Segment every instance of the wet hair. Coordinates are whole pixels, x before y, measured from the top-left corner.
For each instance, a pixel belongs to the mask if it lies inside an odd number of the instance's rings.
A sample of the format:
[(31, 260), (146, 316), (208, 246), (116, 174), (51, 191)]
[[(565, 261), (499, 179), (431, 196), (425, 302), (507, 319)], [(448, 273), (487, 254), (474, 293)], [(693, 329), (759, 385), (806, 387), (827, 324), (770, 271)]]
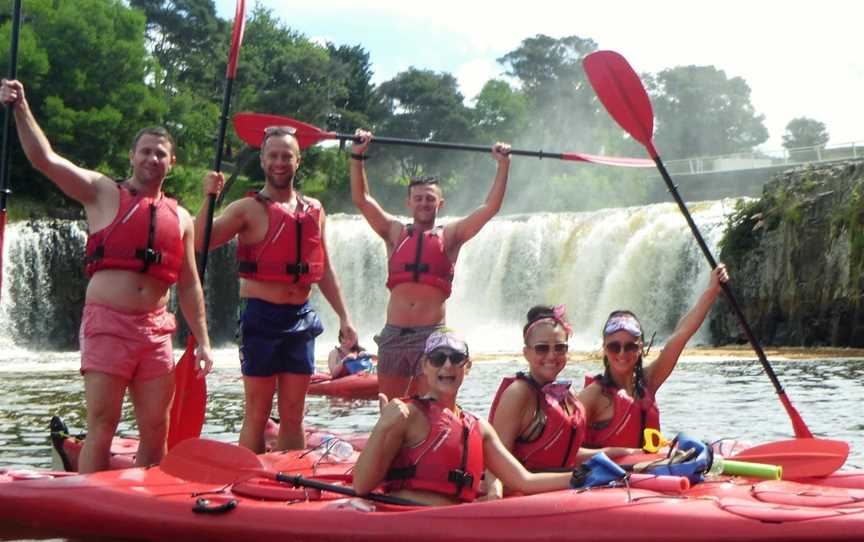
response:
[(149, 126), (151, 127), (146, 127), (139, 130), (133, 139), (131, 148), (134, 153), (140, 140), (144, 135), (149, 135), (166, 139), (171, 144), (171, 154), (172, 156), (176, 155), (176, 144), (170, 132), (164, 126)]
[(540, 305), (535, 305), (528, 310), (526, 317), (526, 323), (523, 327), (523, 339), (527, 342), (527, 336), (532, 325), (539, 320), (548, 319), (553, 320), (554, 326), (564, 328), (563, 324), (558, 320), (558, 316), (556, 315), (552, 306)]
[(410, 197), (412, 187), (417, 186), (430, 185), (434, 185), (439, 187), (439, 191), (441, 188), (441, 184), (439, 176), (429, 175), (424, 175), (420, 176), (414, 176), (410, 177), (408, 187), (408, 193)]
[(265, 128), (264, 133), (265, 134), (260, 147), (262, 151), (265, 147), (268, 140), (273, 137), (289, 136), (294, 141), (299, 151), (299, 141), (295, 138), (296, 128), (289, 126), (272, 126)]
[[(643, 364), (644, 351), (639, 353), (638, 359), (634, 369), (635, 381), (634, 390), (635, 398), (640, 399), (644, 397), (647, 384), (645, 380)], [(610, 371), (608, 358), (604, 349), (603, 360), (604, 368), (604, 372), (598, 379), (603, 387), (619, 387), (612, 376)], [(603, 325), (601, 332), (605, 340), (605, 332), (606, 324), (610, 319), (620, 316), (628, 316), (633, 318), (639, 324), (640, 330), (642, 327), (641, 323), (633, 312), (626, 310), (616, 310), (610, 313)]]

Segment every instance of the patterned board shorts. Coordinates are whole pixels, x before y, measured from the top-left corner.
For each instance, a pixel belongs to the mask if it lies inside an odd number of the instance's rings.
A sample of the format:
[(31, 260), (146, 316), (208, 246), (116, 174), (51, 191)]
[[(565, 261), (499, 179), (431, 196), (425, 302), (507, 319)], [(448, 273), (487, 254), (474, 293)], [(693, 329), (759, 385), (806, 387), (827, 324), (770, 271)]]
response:
[(412, 377), (421, 373), (421, 363), (426, 341), (430, 334), (445, 327), (442, 323), (428, 326), (410, 327), (400, 327), (386, 324), (380, 333), (373, 338), (378, 345), (378, 373), (388, 376), (401, 377)]

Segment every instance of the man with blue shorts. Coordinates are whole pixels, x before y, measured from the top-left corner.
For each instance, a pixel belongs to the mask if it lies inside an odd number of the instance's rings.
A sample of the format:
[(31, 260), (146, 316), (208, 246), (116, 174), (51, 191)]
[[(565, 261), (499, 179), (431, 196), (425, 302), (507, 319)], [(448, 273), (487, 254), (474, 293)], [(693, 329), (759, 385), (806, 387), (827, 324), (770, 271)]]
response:
[[(319, 201), (302, 195), (294, 187), (294, 178), (300, 163), (300, 149), (291, 127), (274, 127), (267, 130), (261, 147), (260, 162), (265, 175), (265, 185), (262, 190), (232, 203), (213, 222), (210, 250), (238, 237), (238, 269), (241, 280), (240, 293), (244, 306), (240, 322), (241, 339), (240, 354), (245, 396), (244, 420), (238, 443), (258, 453), (264, 452), (264, 430), (272, 408), (273, 395), (278, 391), (278, 407), (280, 426), (276, 450), (302, 449), (306, 446), (303, 420), (307, 387), (314, 369), (314, 338), (324, 330), (309, 302), (312, 284), (316, 284), (340, 319), (340, 334), (356, 342), (356, 332), (351, 324), (337, 280), (329, 262), (324, 235), (325, 213)], [(209, 172), (204, 181), (204, 195), (219, 194), (224, 185), (224, 178), (219, 172)], [(196, 232), (202, 240), (208, 209), (206, 202), (196, 220)]]

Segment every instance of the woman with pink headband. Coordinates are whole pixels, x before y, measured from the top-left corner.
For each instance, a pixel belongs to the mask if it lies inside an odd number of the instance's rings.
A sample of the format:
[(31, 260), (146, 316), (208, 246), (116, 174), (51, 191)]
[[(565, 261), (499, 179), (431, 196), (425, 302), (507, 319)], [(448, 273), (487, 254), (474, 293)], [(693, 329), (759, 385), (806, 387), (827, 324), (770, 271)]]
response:
[(729, 280), (725, 266), (721, 263), (712, 272), (708, 286), (694, 306), (680, 321), (656, 360), (648, 364), (643, 363), (644, 335), (642, 325), (631, 311), (617, 310), (611, 313), (603, 327), (604, 373), (593, 377), (586, 377), (586, 386), (578, 396), (585, 407), (588, 424), (585, 445), (594, 448), (613, 446), (643, 447), (644, 428), (660, 429), (659, 411), (655, 399), (656, 392), (671, 374), (686, 344), (702, 324), (714, 302), (722, 290), (721, 285)]
[[(599, 450), (580, 451), (586, 432), (586, 419), (584, 407), (570, 388), (570, 382), (555, 380), (567, 364), (568, 340), (572, 330), (566, 319), (564, 307), (560, 305), (555, 307), (535, 306), (529, 310), (523, 332), (524, 344), (523, 355), (528, 362), (529, 370), (503, 379), (492, 405), (489, 420), (505, 447), (531, 472), (570, 469)], [(487, 472), (487, 494), (493, 498), (502, 496), (501, 485)], [(615, 447), (602, 450), (610, 457), (640, 452), (631, 448)]]

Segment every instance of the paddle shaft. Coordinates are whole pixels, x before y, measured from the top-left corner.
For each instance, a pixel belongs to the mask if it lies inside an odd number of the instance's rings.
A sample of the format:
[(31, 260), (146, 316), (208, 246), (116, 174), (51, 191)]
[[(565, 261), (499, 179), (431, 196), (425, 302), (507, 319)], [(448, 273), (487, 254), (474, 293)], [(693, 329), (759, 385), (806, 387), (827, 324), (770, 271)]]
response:
[(290, 475), (279, 472), (274, 474), (277, 481), (288, 483), (298, 486), (302, 486), (341, 494), (370, 500), (387, 504), (406, 506), (426, 506), (425, 504), (402, 498), (371, 492), (361, 496), (351, 488), (317, 481), (312, 479), (305, 478), (299, 475)]
[[(11, 127), (14, 115), (13, 108), (10, 104), (5, 110), (2, 139), (2, 151), (0, 151), (0, 212), (6, 213), (7, 199), (10, 192), (8, 187), (10, 170), (9, 157), (9, 143), (11, 132)], [(8, 79), (13, 80), (17, 78), (17, 62), (21, 14), (21, 0), (14, 0), (10, 49)]]
[[(376, 136), (373, 140), (374, 143), (381, 144), (420, 147), (447, 150), (461, 150), (465, 151), (489, 153), (492, 149), (488, 146), (469, 144), (428, 141)], [(512, 149), (508, 152), (512, 156), (523, 156), (564, 160), (576, 160), (576, 153), (569, 153), (534, 151), (516, 149)], [(321, 135), (323, 139), (331, 139), (343, 141), (355, 141), (355, 136), (350, 134), (325, 132)]]
[[(795, 433), (799, 438), (812, 438), (812, 434), (804, 423), (800, 415), (789, 400), (781, 384), (748, 322), (730, 286), (726, 283), (720, 283), (721, 287), (733, 312), (737, 317), (747, 339), (780, 398), (783, 405), (792, 420)], [(699, 246), (712, 269), (717, 268), (717, 262), (701, 234), (686, 205), (671, 178), (659, 154), (652, 152), (653, 158), (670, 193), (678, 206)]]
[[(226, 80), (219, 126), (216, 144), (216, 150), (213, 169), (218, 172), (221, 171), (225, 137), (227, 130), (231, 95), (234, 81), (233, 77), (227, 77)], [(203, 286), (207, 265), (214, 215), (216, 204), (216, 194), (209, 194), (207, 198), (207, 213), (201, 253), (198, 262), (198, 270), (200, 279)]]

